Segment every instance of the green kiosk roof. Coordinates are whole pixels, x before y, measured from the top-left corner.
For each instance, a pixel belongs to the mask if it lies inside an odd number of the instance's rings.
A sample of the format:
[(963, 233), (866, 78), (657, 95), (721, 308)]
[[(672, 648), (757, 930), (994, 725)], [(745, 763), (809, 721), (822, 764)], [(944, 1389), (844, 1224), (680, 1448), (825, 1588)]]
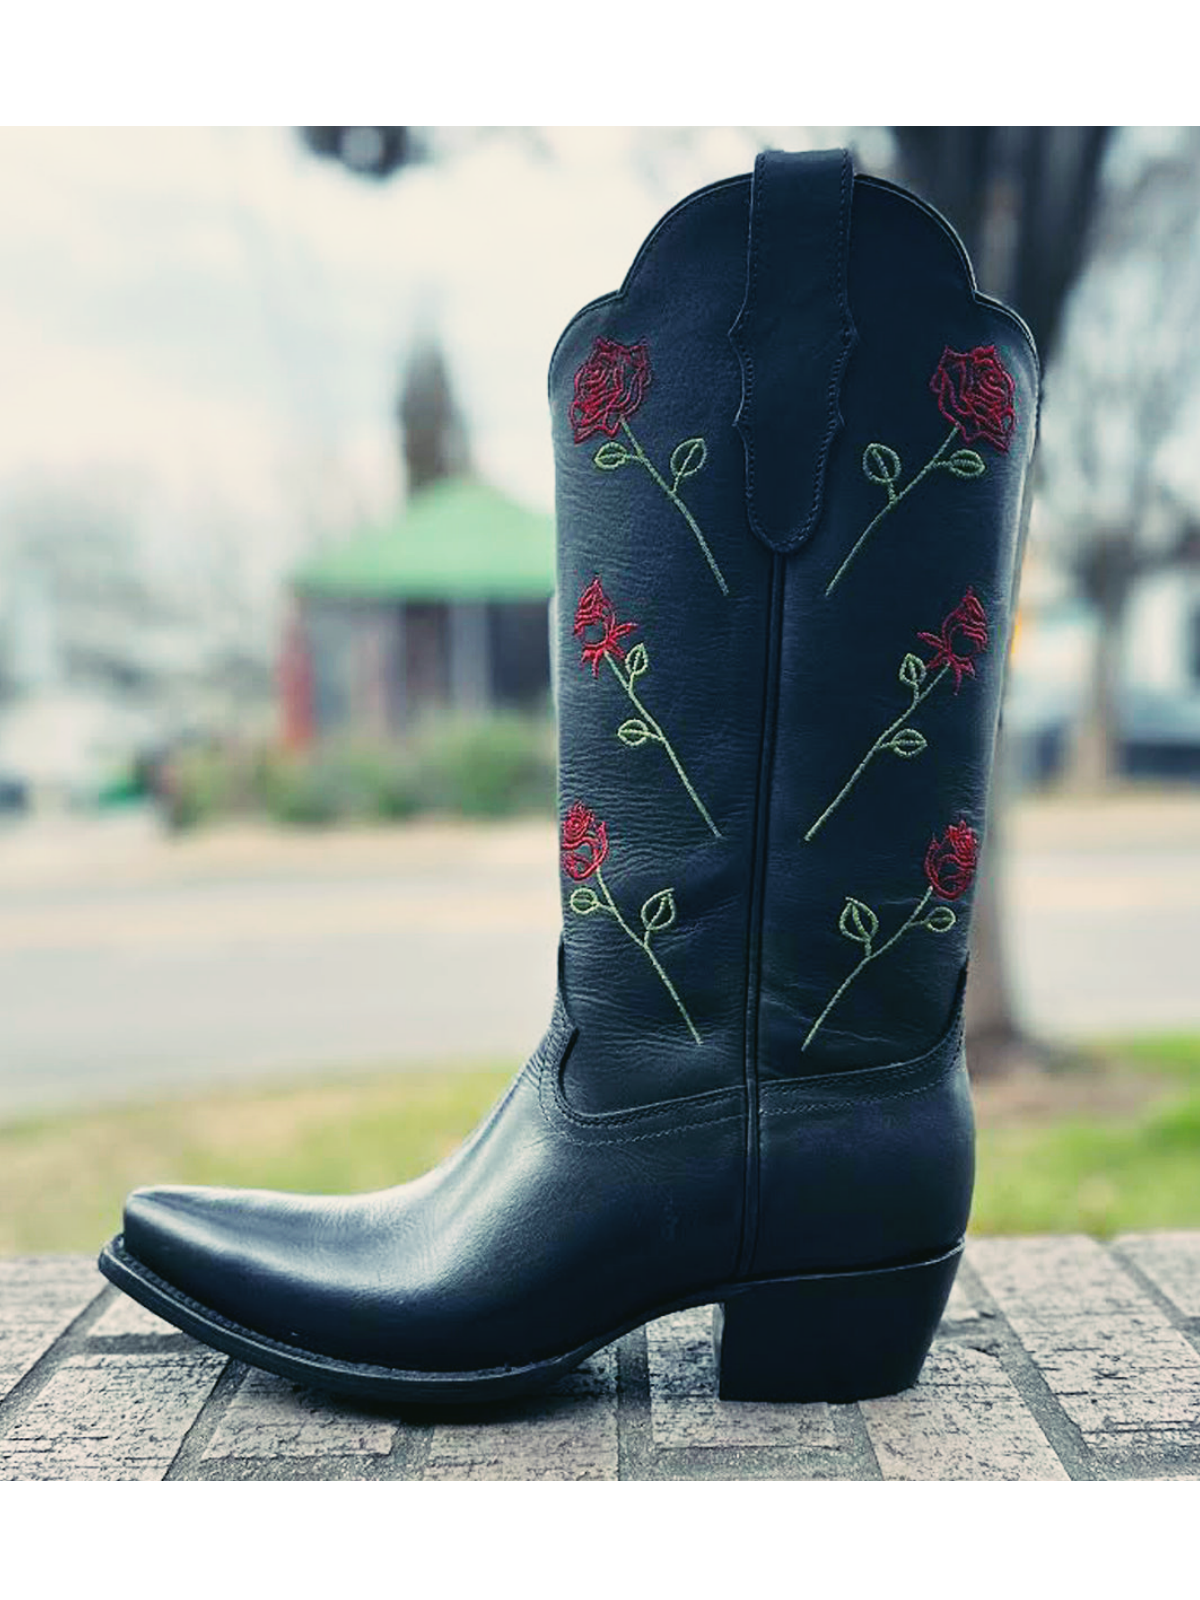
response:
[(293, 588), (301, 595), (386, 600), (536, 600), (548, 598), (554, 587), (554, 518), (519, 506), (491, 488), (463, 479), (435, 484), (414, 497), (392, 522), (363, 529), (303, 563), (292, 575)]

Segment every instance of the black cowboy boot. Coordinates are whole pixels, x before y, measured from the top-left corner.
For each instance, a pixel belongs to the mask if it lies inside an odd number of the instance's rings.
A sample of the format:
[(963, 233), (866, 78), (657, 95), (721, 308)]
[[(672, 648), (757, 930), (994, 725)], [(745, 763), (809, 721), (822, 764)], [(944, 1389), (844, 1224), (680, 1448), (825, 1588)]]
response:
[(849, 1400), (898, 1390), (916, 1380), (959, 1262), (973, 1181), (973, 1127), (962, 1047), (962, 1001), (971, 904), (1015, 592), (1022, 499), (1038, 413), (1038, 370), (1030, 336), (1016, 315), (979, 295), (957, 237), (930, 208), (832, 154), (761, 157), (753, 174), (709, 186), (671, 211), (644, 245), (622, 289), (581, 310), (559, 341), (549, 375), (558, 482), (558, 656), (563, 924), (558, 997), (546, 1036), (491, 1116), (456, 1154), (421, 1180), (381, 1193), (333, 1198), (199, 1188), (138, 1190), (100, 1264), (111, 1280), (179, 1327), (238, 1358), (316, 1387), (395, 1400), (465, 1401), (527, 1392), (644, 1321), (682, 1306), (714, 1302), (722, 1395), (738, 1398)]

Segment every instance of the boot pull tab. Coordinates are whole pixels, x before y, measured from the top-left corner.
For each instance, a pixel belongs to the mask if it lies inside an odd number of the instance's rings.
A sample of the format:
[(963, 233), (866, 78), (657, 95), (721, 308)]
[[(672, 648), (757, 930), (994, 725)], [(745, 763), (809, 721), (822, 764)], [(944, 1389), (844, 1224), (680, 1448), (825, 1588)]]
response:
[(815, 528), (821, 513), (827, 460), (834, 437), (843, 423), (839, 402), (841, 381), (856, 335), (846, 290), (853, 170), (847, 151), (798, 153), (768, 152), (758, 156), (752, 178), (746, 297), (730, 334), (742, 371), (742, 398), (735, 424), (745, 444), (747, 516), (754, 533), (770, 548), (781, 553), (796, 550)]

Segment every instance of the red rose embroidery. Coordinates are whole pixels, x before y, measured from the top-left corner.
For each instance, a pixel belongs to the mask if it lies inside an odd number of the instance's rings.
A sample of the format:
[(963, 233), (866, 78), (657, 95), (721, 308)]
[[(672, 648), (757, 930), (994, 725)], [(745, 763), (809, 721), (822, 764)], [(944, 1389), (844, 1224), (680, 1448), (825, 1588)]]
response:
[(577, 801), (571, 805), (563, 822), (561, 840), (563, 870), (573, 879), (581, 883), (597, 872), (608, 854), (606, 822), (597, 822), (594, 812)]
[(598, 336), (587, 359), (575, 374), (574, 397), (569, 413), (575, 442), (580, 443), (599, 431), (612, 438), (622, 421), (635, 413), (641, 403), (651, 378), (648, 350), (644, 343), (628, 346)]
[[(577, 801), (569, 809), (562, 826), (562, 861), (565, 872), (580, 886), (571, 891), (568, 904), (576, 916), (587, 917), (598, 913), (610, 915), (622, 932), (645, 956), (670, 996), (696, 1044), (701, 1044), (701, 1037), (671, 979), (652, 947), (652, 937), (671, 928), (678, 917), (673, 887), (667, 887), (651, 895), (640, 908), (641, 933), (636, 932), (614, 898), (601, 870), (609, 850), (605, 822), (597, 822), (594, 812)], [(594, 886), (581, 887), (586, 879), (594, 879)]]
[(994, 346), (976, 348), (968, 352), (957, 352), (946, 346), (930, 384), (943, 416), (959, 429), (968, 444), (982, 437), (1000, 451), (1006, 452), (1016, 423), (1014, 381), (1005, 368)]
[(934, 455), (901, 486), (903, 467), (899, 452), (882, 442), (869, 442), (862, 456), (862, 470), (868, 480), (884, 489), (887, 500), (859, 535), (825, 588), (826, 597), (830, 596), (872, 533), (933, 472), (944, 472), (959, 480), (973, 480), (988, 471), (984, 460), (974, 449), (950, 449), (957, 441), (985, 439), (999, 451), (1006, 452), (1016, 426), (1015, 385), (994, 346), (978, 347), (968, 352), (956, 352), (946, 345), (929, 385), (943, 416), (952, 426)]
[[(640, 626), (636, 622), (623, 623), (617, 622), (614, 606), (597, 576), (584, 590), (577, 604), (573, 632), (583, 643), (581, 665), (591, 664), (594, 678), (598, 678), (600, 663), (605, 660), (638, 714), (622, 723), (616, 731), (617, 738), (630, 749), (656, 743), (663, 748), (690, 798), (714, 837), (721, 838), (720, 832), (692, 784), (667, 735), (641, 699), (636, 687), (637, 680), (649, 671), (649, 656), (645, 643), (634, 644), (627, 658), (620, 640)], [(599, 637), (587, 638), (588, 630), (600, 630)], [(626, 663), (623, 671), (618, 662)]]
[[(573, 631), (576, 637), (585, 640), (580, 662), (592, 665), (594, 676), (598, 676), (600, 663), (607, 654), (623, 661), (625, 652), (619, 642), (622, 637), (636, 630), (638, 623), (617, 623), (614, 607), (597, 576), (583, 592), (577, 606)], [(588, 628), (599, 628), (603, 630), (600, 639), (588, 641), (586, 637)]]
[(933, 647), (937, 653), (925, 664), (930, 671), (947, 665), (954, 673), (956, 694), (965, 674), (976, 675), (972, 659), (986, 649), (989, 638), (986, 611), (969, 587), (961, 602), (943, 621), (939, 635), (921, 631), (917, 638)]
[(910, 718), (949, 672), (953, 672), (956, 694), (965, 675), (975, 676), (974, 658), (988, 647), (989, 631), (986, 610), (969, 587), (958, 605), (944, 618), (940, 633), (919, 632), (917, 638), (933, 647), (936, 653), (927, 663), (911, 651), (903, 657), (898, 676), (911, 693), (911, 703), (891, 722), (875, 740), (837, 794), (803, 836), (809, 843), (835, 810), (841, 805), (876, 755), (887, 749), (903, 759), (918, 757), (929, 746), (925, 734), (911, 725)]
[(978, 857), (978, 838), (974, 830), (963, 819), (957, 824), (949, 825), (942, 839), (932, 839), (925, 858), (925, 872), (933, 891), (943, 899), (952, 900), (960, 898), (971, 886), (975, 874)]
[(601, 623), (606, 614), (612, 614), (612, 604), (605, 592), (598, 576), (584, 589), (578, 602), (575, 617), (574, 630), (577, 635), (585, 628)]

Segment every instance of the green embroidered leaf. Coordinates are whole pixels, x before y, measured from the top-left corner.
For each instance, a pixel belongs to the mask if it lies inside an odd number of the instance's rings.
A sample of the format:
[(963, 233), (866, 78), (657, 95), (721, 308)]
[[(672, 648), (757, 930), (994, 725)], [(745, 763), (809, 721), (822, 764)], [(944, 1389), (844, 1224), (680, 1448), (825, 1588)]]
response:
[(593, 890), (584, 886), (579, 886), (572, 891), (569, 901), (571, 909), (581, 916), (585, 916), (603, 908), (602, 902)]
[(647, 648), (644, 643), (638, 643), (629, 650), (626, 659), (626, 667), (628, 675), (631, 680), (643, 675), (649, 668), (649, 664)]
[(959, 449), (941, 465), (958, 478), (967, 479), (978, 477), (986, 471), (985, 461), (976, 451), (968, 449)]
[(934, 933), (945, 933), (955, 926), (957, 920), (954, 912), (948, 907), (943, 906), (935, 908), (923, 921), (921, 926)]
[(919, 754), (928, 747), (925, 737), (915, 728), (905, 727), (898, 730), (888, 742), (885, 747), (901, 757), (910, 758)]
[(667, 929), (676, 921), (676, 907), (672, 888), (667, 888), (651, 896), (641, 908), (641, 919), (647, 934)]
[(596, 453), (593, 459), (596, 466), (604, 470), (614, 470), (622, 466), (632, 458), (631, 454), (620, 441), (612, 440), (602, 445)]
[(887, 487), (893, 485), (901, 474), (902, 466), (900, 456), (892, 449), (883, 444), (873, 443), (867, 446), (863, 456), (863, 471), (869, 481)]
[(926, 676), (926, 665), (920, 657), (910, 651), (905, 655), (899, 670), (899, 678), (901, 682), (914, 691), (918, 690)]
[(674, 476), (676, 485), (685, 478), (694, 475), (704, 466), (707, 458), (707, 448), (703, 438), (695, 437), (683, 441), (675, 447), (670, 459), (671, 470)]
[(617, 737), (627, 746), (631, 748), (637, 748), (646, 742), (654, 740), (655, 735), (642, 719), (629, 719), (621, 724), (617, 731)]
[(839, 919), (839, 931), (845, 936), (855, 942), (863, 944), (869, 952), (874, 937), (878, 930), (878, 918), (871, 908), (864, 903), (852, 897), (847, 897), (846, 903)]

